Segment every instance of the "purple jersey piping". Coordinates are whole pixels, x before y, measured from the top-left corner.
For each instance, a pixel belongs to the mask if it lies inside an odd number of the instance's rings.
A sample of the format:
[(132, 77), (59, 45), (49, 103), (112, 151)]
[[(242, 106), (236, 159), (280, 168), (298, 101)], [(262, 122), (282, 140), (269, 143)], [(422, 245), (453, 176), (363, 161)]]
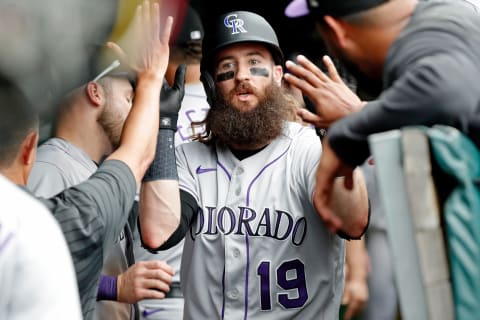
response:
[[(249, 268), (250, 264), (249, 245), (249, 241), (248, 234), (246, 231), (245, 235), (246, 235), (245, 241), (246, 240), (246, 277), (245, 281), (244, 314), (244, 320), (246, 320), (248, 315), (248, 286)], [(247, 189), (246, 206), (248, 207), (250, 204), (250, 192), (253, 185), (256, 180), (262, 175), (265, 170), (281, 158), (286, 154), (290, 147), (290, 145), (282, 154), (270, 162), (265, 165), (260, 171), (253, 179), (249, 185)]]
[(222, 292), (223, 296), (222, 303), (222, 314), (221, 312), (222, 319), (224, 319), (225, 305), (225, 266), (223, 271), (222, 278)]
[(217, 163), (222, 169), (226, 174), (228, 178), (229, 181), (231, 181), (231, 174), (229, 173), (224, 165), (218, 161), (217, 162)]
[[(221, 319), (224, 319), (225, 305), (225, 265), (222, 277), (222, 296), (223, 294), (222, 303), (222, 308)], [(231, 176), (230, 174), (224, 165), (219, 161), (217, 161), (218, 166), (224, 171), (227, 176), (228, 180), (231, 181)]]

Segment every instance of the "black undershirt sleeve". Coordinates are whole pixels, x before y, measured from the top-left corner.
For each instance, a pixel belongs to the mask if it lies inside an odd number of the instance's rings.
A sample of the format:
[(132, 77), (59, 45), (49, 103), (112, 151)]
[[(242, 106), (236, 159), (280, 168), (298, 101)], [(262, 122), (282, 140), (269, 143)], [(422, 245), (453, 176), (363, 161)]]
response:
[(177, 228), (167, 241), (159, 247), (155, 249), (153, 248), (149, 248), (143, 241), (141, 235), (141, 231), (139, 221), (138, 225), (142, 245), (145, 249), (153, 253), (169, 249), (174, 246), (182, 240), (185, 236), (188, 231), (193, 220), (198, 210), (198, 205), (196, 201), (192, 195), (187, 192), (180, 190), (181, 208), (181, 216), (179, 225)]

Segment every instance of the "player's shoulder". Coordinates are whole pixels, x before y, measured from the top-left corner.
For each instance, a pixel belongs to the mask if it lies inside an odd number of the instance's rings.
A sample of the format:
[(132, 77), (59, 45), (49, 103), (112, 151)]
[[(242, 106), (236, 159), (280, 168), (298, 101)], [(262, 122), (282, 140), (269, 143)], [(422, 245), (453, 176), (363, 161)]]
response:
[(284, 131), (284, 139), (288, 139), (289, 150), (288, 152), (294, 160), (298, 162), (300, 158), (308, 157), (309, 158), (315, 159), (319, 158), (322, 148), (321, 141), (314, 128), (309, 126), (306, 126), (296, 122), (287, 122)]
[(318, 137), (313, 127), (309, 126), (303, 125), (297, 122), (286, 122), (284, 127), (283, 134), (286, 137), (293, 140), (302, 139), (318, 139)]
[(42, 144), (38, 148), (36, 157), (37, 161), (46, 162), (57, 163), (63, 159), (73, 159), (77, 157), (76, 155), (80, 153), (83, 157), (84, 152), (80, 150), (80, 149), (64, 139), (54, 137), (47, 140)]
[(63, 139), (59, 138), (50, 138), (41, 145), (39, 147), (37, 151), (36, 161), (36, 165), (51, 166), (55, 167), (60, 170), (67, 172), (81, 168), (92, 172), (96, 170), (96, 165), (92, 160), (82, 149)]
[(37, 153), (36, 160), (41, 159), (42, 161), (53, 160), (54, 156), (52, 155), (61, 154), (65, 148), (66, 141), (63, 140), (58, 138), (50, 138), (41, 144), (37, 149)]

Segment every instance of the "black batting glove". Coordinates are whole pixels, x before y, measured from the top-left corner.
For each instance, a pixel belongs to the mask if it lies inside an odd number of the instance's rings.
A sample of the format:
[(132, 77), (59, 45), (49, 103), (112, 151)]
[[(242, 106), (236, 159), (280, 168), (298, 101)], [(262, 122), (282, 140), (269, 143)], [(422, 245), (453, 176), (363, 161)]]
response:
[(177, 125), (178, 115), (184, 95), (185, 91), (185, 81), (186, 65), (182, 63), (177, 69), (175, 73), (175, 78), (174, 83), (171, 88), (166, 80), (164, 80), (163, 83), (160, 96), (160, 129), (169, 129), (175, 131), (177, 130)]

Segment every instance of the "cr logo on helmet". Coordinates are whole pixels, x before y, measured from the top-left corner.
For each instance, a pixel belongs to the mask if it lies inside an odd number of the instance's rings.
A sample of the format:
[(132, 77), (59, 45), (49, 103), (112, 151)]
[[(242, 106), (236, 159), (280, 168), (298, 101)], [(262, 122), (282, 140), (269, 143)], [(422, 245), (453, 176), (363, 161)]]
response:
[(232, 28), (232, 34), (237, 34), (241, 32), (243, 33), (247, 33), (248, 31), (243, 27), (244, 23), (244, 20), (237, 18), (237, 14), (232, 14), (227, 16), (226, 16), (224, 20), (224, 25), (228, 28)]

